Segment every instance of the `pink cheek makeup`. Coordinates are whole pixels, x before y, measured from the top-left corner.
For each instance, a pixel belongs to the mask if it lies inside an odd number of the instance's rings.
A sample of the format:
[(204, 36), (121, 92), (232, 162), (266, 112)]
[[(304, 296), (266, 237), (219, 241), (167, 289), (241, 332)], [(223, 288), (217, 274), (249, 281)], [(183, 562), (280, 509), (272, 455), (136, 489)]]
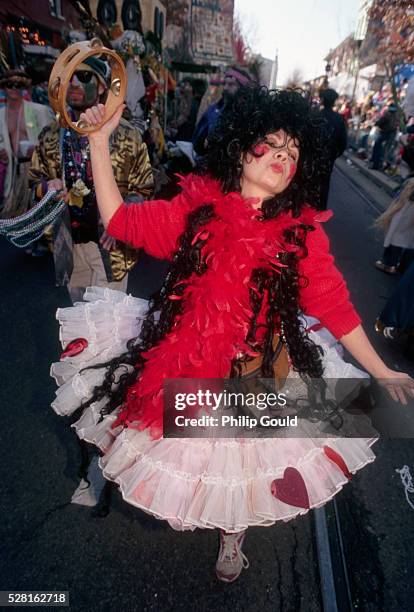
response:
[(257, 163), (259, 162), (261, 157), (267, 153), (269, 152), (270, 148), (268, 145), (264, 144), (258, 144), (254, 147), (253, 147), (252, 151), (255, 157), (255, 159)]
[(288, 180), (291, 180), (295, 174), (297, 169), (297, 163), (296, 165), (293, 161), (290, 165), (290, 168), (288, 176)]

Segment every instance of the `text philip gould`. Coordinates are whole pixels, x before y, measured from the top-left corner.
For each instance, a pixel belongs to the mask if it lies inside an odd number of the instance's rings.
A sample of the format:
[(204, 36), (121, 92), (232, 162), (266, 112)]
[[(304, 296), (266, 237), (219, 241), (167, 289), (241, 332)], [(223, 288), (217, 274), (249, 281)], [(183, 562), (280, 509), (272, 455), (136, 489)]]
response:
[[(193, 392), (178, 392), (173, 395), (174, 403), (174, 410), (178, 412), (186, 411), (187, 415), (181, 413), (174, 416), (174, 423), (176, 427), (232, 427), (252, 429), (258, 426), (266, 427), (297, 426), (297, 416), (277, 417), (264, 414), (258, 418), (244, 414), (239, 415), (217, 412), (223, 410), (239, 407), (247, 408), (252, 407), (259, 411), (264, 411), (270, 408), (284, 408), (287, 403), (286, 394), (269, 392), (255, 393), (244, 393), (230, 392), (226, 390), (215, 392), (210, 389), (199, 389)], [(194, 412), (193, 408), (197, 411), (197, 415), (188, 416), (188, 411)]]

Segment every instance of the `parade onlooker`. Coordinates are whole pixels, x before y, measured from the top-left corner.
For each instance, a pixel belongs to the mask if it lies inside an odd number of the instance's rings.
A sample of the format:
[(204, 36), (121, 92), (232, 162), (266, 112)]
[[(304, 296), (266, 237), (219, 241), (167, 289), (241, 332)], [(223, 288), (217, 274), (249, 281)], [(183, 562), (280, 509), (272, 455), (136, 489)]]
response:
[(30, 192), (28, 186), (28, 174), (29, 162), (40, 132), (51, 120), (53, 116), (52, 111), (46, 106), (24, 100), (23, 93), (30, 85), (30, 78), (23, 70), (9, 70), (0, 77), (0, 87), (5, 90), (6, 100), (6, 105), (0, 109), (0, 176), (4, 177), (0, 184), (0, 216), (4, 218), (14, 217), (26, 212), (30, 204)]
[(377, 170), (382, 170), (384, 157), (388, 164), (392, 163), (394, 148), (398, 127), (398, 117), (397, 108), (393, 101), (389, 101), (385, 111), (378, 119), (375, 124), (379, 129), (378, 133), (375, 138), (371, 159), (371, 168)]
[[(61, 128), (55, 120), (40, 133), (38, 144), (33, 155), (29, 175), (30, 182), (38, 199), (50, 189), (64, 189), (69, 206), (54, 228), (53, 250), (57, 285), (67, 285), (72, 302), (81, 301), (86, 287), (93, 284), (125, 291), (127, 287), (128, 272), (136, 262), (136, 252), (126, 248), (107, 236), (98, 214), (91, 168), (88, 138), (79, 136), (74, 130)], [(118, 186), (127, 199), (140, 199), (151, 194), (153, 185), (153, 177), (146, 146), (142, 141), (139, 131), (122, 119), (111, 139), (111, 159)], [(103, 99), (110, 79), (106, 62), (96, 58), (88, 58), (73, 75), (69, 87), (67, 100), (74, 120), (78, 119), (82, 111)]]
[(348, 128), (350, 122), (352, 118), (352, 110), (350, 101), (345, 100), (340, 110), (340, 113), (344, 119), (345, 125)]
[(410, 173), (406, 179), (402, 188), (398, 196), (393, 201), (388, 208), (377, 220), (375, 225), (386, 232), (384, 243), (384, 251), (381, 259), (375, 262), (376, 267), (382, 271), (391, 274), (395, 274), (399, 271), (404, 271), (400, 264), (405, 260), (405, 268), (407, 265), (407, 252), (412, 253), (414, 249), (414, 156), (407, 151), (403, 151), (403, 158), (410, 167)]
[(229, 67), (224, 76), (224, 80), (222, 96), (218, 102), (210, 105), (201, 118), (197, 125), (193, 138), (193, 145), (196, 153), (201, 156), (205, 154), (207, 141), (209, 134), (211, 134), (223, 109), (230, 105), (235, 95), (241, 86), (249, 84), (252, 80), (250, 74), (244, 69), (237, 67)]
[(199, 108), (197, 114), (197, 119), (196, 124), (198, 124), (201, 118), (209, 107), (213, 104), (217, 103), (220, 99), (222, 97), (223, 85), (224, 84), (223, 79), (219, 77), (216, 77), (211, 79), (200, 101)]
[(176, 129), (174, 139), (178, 141), (187, 141), (191, 142), (196, 122), (198, 106), (199, 105), (194, 95), (192, 82), (190, 78), (184, 78), (179, 84), (177, 88), (178, 99), (177, 102), (177, 118), (170, 122), (170, 127)]
[(363, 108), (361, 121), (359, 125), (359, 130), (357, 140), (357, 152), (358, 156), (362, 159), (367, 159), (369, 156), (369, 142), (371, 131), (373, 127), (375, 122), (374, 118), (374, 111), (371, 107), (371, 109), (365, 110), (365, 112)]
[(329, 88), (321, 91), (320, 96), (322, 107), (321, 112), (327, 123), (331, 134), (330, 141), (330, 165), (324, 179), (321, 181), (320, 194), (320, 209), (326, 209), (328, 200), (331, 172), (332, 173), (335, 161), (345, 151), (347, 143), (347, 131), (343, 117), (332, 109), (338, 97), (338, 93), (334, 90)]
[(397, 286), (377, 320), (375, 325), (376, 331), (382, 334), (389, 339), (395, 339), (404, 334), (406, 338), (404, 353), (407, 358), (414, 361), (414, 260), (400, 280)]
[(408, 119), (414, 115), (414, 77), (411, 77), (406, 86), (404, 93), (404, 100), (402, 105), (403, 109), (406, 119)]

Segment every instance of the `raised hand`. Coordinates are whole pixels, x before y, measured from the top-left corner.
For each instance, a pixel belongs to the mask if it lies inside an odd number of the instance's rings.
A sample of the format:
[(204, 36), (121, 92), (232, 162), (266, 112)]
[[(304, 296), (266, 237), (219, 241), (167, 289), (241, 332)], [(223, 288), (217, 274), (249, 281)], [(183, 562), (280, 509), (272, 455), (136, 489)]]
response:
[[(100, 214), (104, 226), (106, 228), (111, 218), (123, 201), (123, 198), (116, 183), (113, 170), (109, 144), (109, 137), (118, 125), (125, 105), (121, 105), (116, 111), (114, 115), (106, 123), (102, 124), (105, 119), (105, 108), (103, 104), (100, 104), (88, 109), (80, 115), (80, 119), (84, 121), (88, 124), (97, 128), (95, 131), (88, 133), (92, 168), (96, 197)], [(112, 245), (104, 238), (103, 248), (111, 248)]]
[[(94, 131), (88, 134), (89, 140), (100, 140), (103, 138), (107, 140), (118, 125), (125, 107), (125, 104), (121, 104), (118, 108), (113, 116)], [(105, 114), (106, 110), (104, 104), (99, 104), (88, 109), (80, 115), (80, 120), (84, 121), (91, 126), (99, 126), (105, 119)]]

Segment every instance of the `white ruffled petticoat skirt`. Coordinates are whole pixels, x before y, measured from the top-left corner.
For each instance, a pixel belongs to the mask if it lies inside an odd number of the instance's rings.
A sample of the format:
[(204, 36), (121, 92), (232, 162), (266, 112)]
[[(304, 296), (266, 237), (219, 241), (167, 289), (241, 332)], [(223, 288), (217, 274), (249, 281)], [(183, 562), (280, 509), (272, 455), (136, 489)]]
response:
[[(298, 515), (308, 513), (308, 508), (293, 506), (274, 497), (271, 492), (271, 481), (284, 478), (286, 468), (293, 467), (299, 471), (306, 486), (310, 507), (321, 507), (343, 488), (349, 479), (338, 465), (327, 456), (323, 448), (326, 444), (343, 458), (350, 473), (354, 473), (375, 459), (371, 447), (378, 438), (312, 438), (166, 439), (152, 440), (147, 432), (119, 427), (110, 429), (117, 415), (112, 413), (99, 422), (101, 403), (97, 402), (86, 409), (79, 420), (72, 425), (80, 438), (97, 446), (104, 453), (98, 462), (105, 478), (118, 484), (125, 501), (169, 523), (174, 529), (217, 528), (237, 532), (251, 526), (269, 526), (280, 520), (287, 521)], [(59, 386), (52, 406), (56, 413), (63, 416), (71, 415), (80, 405), (82, 400), (90, 397), (93, 387), (102, 381), (105, 370), (87, 370), (80, 375), (81, 368), (109, 360), (125, 351), (127, 340), (137, 336), (148, 305), (147, 301), (109, 289), (89, 287), (83, 297), (86, 301), (67, 308), (58, 309), (56, 317), (60, 322), (60, 339), (64, 349), (74, 338), (85, 338), (89, 345), (81, 353), (52, 364), (51, 373)], [(309, 332), (312, 339), (324, 349), (324, 378), (363, 378), (369, 375), (342, 360), (340, 346), (327, 329)], [(305, 317), (310, 327), (316, 319)]]

